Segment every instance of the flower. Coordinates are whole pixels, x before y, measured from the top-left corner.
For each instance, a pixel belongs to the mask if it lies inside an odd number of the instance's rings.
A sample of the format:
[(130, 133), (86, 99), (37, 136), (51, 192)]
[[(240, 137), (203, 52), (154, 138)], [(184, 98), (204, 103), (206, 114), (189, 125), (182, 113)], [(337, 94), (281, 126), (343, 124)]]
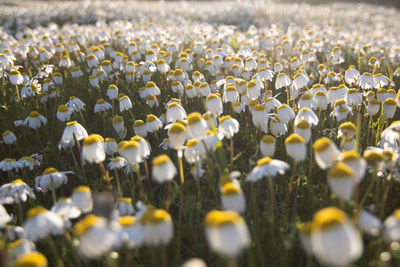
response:
[(32, 111), (29, 115), (24, 121), (24, 125), (29, 127), (30, 128), (35, 130), (39, 128), (43, 125), (46, 125), (47, 121), (47, 119), (36, 111)]
[(16, 241), (10, 243), (10, 259), (15, 262), (15, 260), (19, 258), (23, 255), (31, 252), (35, 252), (36, 251), (36, 247), (34, 243), (32, 241), (25, 239), (19, 238), (21, 239), (14, 240)]
[(135, 134), (142, 137), (146, 137), (147, 135), (147, 131), (145, 122), (142, 120), (136, 120), (134, 123), (133, 127)]
[(367, 211), (363, 209), (356, 214), (356, 218), (357, 226), (363, 230), (363, 231), (372, 236), (377, 236), (380, 234), (382, 227), (382, 223), (379, 218)]
[(270, 156), (272, 157), (275, 153), (275, 146), (276, 142), (275, 138), (271, 135), (264, 135), (261, 140), (260, 143), (260, 148), (261, 152), (264, 157)]
[(81, 215), (81, 211), (74, 204), (71, 198), (61, 198), (52, 206), (51, 211), (53, 212), (65, 220), (75, 219), (79, 217)]
[(326, 137), (321, 137), (323, 138), (318, 139), (313, 145), (315, 159), (319, 167), (324, 170), (333, 166), (337, 159), (340, 154), (340, 152), (336, 146), (330, 139)]
[(98, 113), (99, 112), (108, 110), (112, 108), (111, 104), (106, 101), (103, 99), (98, 99), (96, 102), (96, 103), (94, 107), (94, 113)]
[(252, 113), (252, 120), (255, 126), (265, 132), (268, 132), (268, 113), (267, 113), (265, 104), (258, 104), (254, 106), (254, 109)]
[(12, 217), (8, 214), (6, 209), (0, 204), (0, 229), (3, 229), (6, 225), (6, 224), (12, 220)]
[(104, 255), (112, 249), (114, 245), (116, 240), (116, 236), (114, 232), (110, 227), (107, 222), (105, 218), (100, 217), (90, 214), (83, 219), (77, 223), (74, 227), (74, 233), (78, 236), (79, 240), (78, 251), (84, 257), (92, 259), (97, 258)]
[(172, 147), (173, 148), (177, 150), (181, 150), (182, 149), (186, 139), (187, 135), (186, 128), (183, 124), (179, 123), (175, 123), (168, 129), (169, 143)]
[(187, 117), (188, 124), (187, 127), (188, 135), (193, 138), (196, 138), (200, 140), (205, 138), (207, 129), (208, 129), (208, 125), (199, 112), (191, 112)]
[(118, 98), (118, 87), (116, 85), (112, 84), (108, 87), (106, 94), (109, 98), (111, 100), (119, 99)]
[(89, 187), (87, 186), (79, 186), (74, 189), (72, 194), (71, 197), (73, 204), (77, 207), (84, 213), (90, 212), (91, 211), (93, 206), (93, 202), (91, 192)]
[(184, 153), (185, 160), (190, 163), (194, 163), (198, 162), (205, 156), (206, 150), (203, 142), (200, 142), (198, 139), (194, 138), (187, 141)]
[(160, 209), (156, 209), (153, 207), (148, 207), (142, 216), (141, 215), (140, 221), (143, 227), (144, 231), (144, 240), (146, 244), (152, 246), (163, 245), (167, 245), (172, 240), (173, 236), (173, 224), (170, 215), (164, 210)]
[(23, 165), (15, 159), (11, 158), (6, 158), (0, 162), (0, 170), (5, 171), (3, 172), (8, 172), (13, 170), (14, 168), (16, 172), (17, 171), (23, 168)]
[(17, 140), (16, 136), (15, 135), (12, 131), (8, 130), (6, 130), (6, 131), (2, 133), (3, 142), (6, 144), (14, 144)]
[(400, 241), (400, 209), (396, 209), (393, 213), (393, 214), (388, 217), (384, 222), (384, 238), (390, 241)]
[(28, 267), (26, 266), (35, 267), (47, 267), (48, 263), (46, 258), (42, 253), (34, 251), (30, 252), (28, 252), (21, 255), (13, 262), (13, 266), (18, 267)]
[(129, 163), (133, 164), (138, 163), (142, 161), (141, 155), (140, 144), (135, 141), (131, 140), (129, 141), (121, 141), (118, 145), (118, 151)]
[(112, 124), (114, 129), (121, 138), (123, 138), (125, 137), (127, 132), (127, 128), (124, 125), (124, 120), (122, 116), (116, 115), (112, 120)]
[(30, 187), (20, 179), (17, 179), (7, 184), (3, 184), (0, 188), (0, 204), (8, 204), (19, 203), (20, 201), (25, 202), (26, 202), (29, 196), (32, 199), (36, 199), (35, 195)]
[(287, 154), (291, 157), (297, 162), (305, 160), (305, 159), (307, 155), (307, 150), (305, 142), (303, 138), (299, 135), (294, 133), (285, 139), (285, 146)]
[(219, 116), (223, 111), (222, 101), (218, 95), (212, 93), (207, 96), (205, 104), (208, 111), (209, 111), (214, 115)]
[(66, 184), (68, 180), (66, 174), (73, 174), (73, 172), (69, 171), (61, 172), (54, 168), (50, 167), (51, 168), (48, 168), (43, 172), (41, 176), (36, 176), (35, 179), (35, 187), (39, 188), (45, 191), (49, 189), (54, 190), (58, 188), (63, 184)]
[(170, 159), (165, 153), (154, 158), (152, 162), (152, 176), (155, 181), (160, 184), (165, 182), (170, 181), (175, 177), (177, 173), (177, 169), (176, 168)]
[(82, 159), (87, 161), (90, 163), (99, 163), (105, 160), (106, 155), (105, 154), (104, 145), (104, 141), (103, 137), (97, 134), (91, 134), (83, 140), (82, 155)]
[(116, 139), (110, 138), (106, 138), (104, 144), (104, 148), (105, 152), (107, 155), (111, 155), (117, 152), (117, 144), (115, 140)]
[(116, 232), (117, 237), (116, 244), (119, 247), (126, 245), (129, 248), (134, 248), (142, 245), (144, 241), (144, 234), (142, 225), (137, 220), (134, 216), (123, 216), (119, 218), (120, 229)]
[(338, 137), (344, 137), (348, 138), (355, 137), (357, 128), (356, 127), (352, 122), (345, 122), (340, 125), (338, 129)]
[(282, 123), (285, 123), (295, 118), (295, 114), (291, 107), (286, 104), (281, 104), (277, 109), (277, 114), (279, 118)]
[(71, 111), (73, 112), (77, 112), (83, 109), (86, 104), (83, 102), (78, 98), (74, 96), (72, 96), (66, 104)]
[(133, 214), (134, 212), (132, 204), (132, 199), (130, 198), (118, 198), (114, 206), (115, 209), (118, 210), (119, 215), (121, 216), (125, 216)]
[(231, 139), (234, 135), (235, 134), (239, 132), (239, 122), (235, 119), (230, 116), (231, 115), (226, 115), (219, 118), (219, 130), (227, 139)]
[(8, 76), (11, 83), (11, 84), (16, 85), (18, 85), (23, 84), (24, 80), (24, 79), (20, 72), (16, 69), (10, 71)]
[(320, 264), (326, 265), (339, 266), (348, 265), (359, 259), (363, 251), (363, 243), (357, 231), (344, 212), (334, 207), (327, 207), (317, 212), (314, 216), (312, 222), (311, 242), (313, 253)]
[(309, 123), (305, 120), (299, 120), (295, 125), (294, 129), (294, 133), (297, 134), (303, 138), (305, 143), (308, 143), (310, 140), (312, 135), (310, 123)]
[(131, 109), (132, 107), (132, 103), (129, 97), (125, 95), (119, 98), (119, 104), (120, 112)]
[(345, 71), (345, 77), (344, 77), (347, 84), (352, 85), (350, 84), (355, 84), (358, 80), (360, 76), (360, 74), (356, 68), (352, 65)]
[(69, 120), (72, 113), (72, 111), (67, 107), (69, 106), (65, 105), (62, 104), (58, 106), (56, 115), (57, 119), (61, 121), (65, 121)]
[(257, 166), (250, 172), (246, 178), (246, 182), (255, 182), (259, 180), (264, 177), (270, 176), (273, 177), (277, 175), (278, 174), (282, 175), (289, 169), (289, 165), (286, 163), (282, 161), (274, 159), (272, 159), (269, 157), (265, 157), (257, 161)]
[(107, 166), (107, 168), (111, 170), (120, 169), (126, 166), (128, 163), (126, 159), (119, 156), (114, 158), (109, 159), (110, 161)]
[(391, 98), (387, 98), (383, 103), (383, 110), (384, 116), (386, 119), (390, 119), (393, 118), (396, 112), (396, 108), (397, 108), (395, 100)]
[(296, 125), (300, 120), (304, 120), (311, 124), (312, 125), (317, 125), (319, 122), (318, 116), (310, 109), (308, 108), (301, 108), (295, 118), (294, 124)]
[(80, 124), (76, 121), (66, 122), (66, 127), (63, 132), (61, 140), (66, 143), (69, 143), (74, 141), (74, 139), (78, 140), (79, 141), (87, 137), (88, 137), (88, 135), (86, 129)]
[(286, 124), (282, 123), (279, 119), (278, 115), (275, 115), (275, 116), (271, 118), (270, 123), (270, 128), (271, 132), (274, 136), (285, 135), (287, 131), (287, 127)]
[(339, 199), (344, 200), (348, 200), (352, 197), (354, 186), (353, 170), (348, 166), (342, 162), (338, 162), (328, 171), (327, 176), (329, 186), (331, 190)]
[(373, 116), (377, 114), (379, 110), (381, 105), (380, 106), (380, 102), (376, 99), (372, 99), (368, 101), (367, 110), (366, 108), (367, 113), (371, 116)]
[(212, 210), (205, 216), (205, 230), (206, 238), (211, 249), (216, 252), (227, 258), (236, 258), (242, 250), (250, 246), (251, 242), (250, 235), (246, 224), (241, 216), (234, 211), (224, 211)]
[(328, 105), (328, 99), (327, 94), (323, 91), (321, 90), (316, 92), (313, 98), (315, 108), (319, 108), (323, 110), (327, 110), (326, 109)]
[(146, 119), (146, 131), (149, 132), (149, 133), (158, 131), (162, 126), (163, 124), (160, 119), (155, 116), (156, 115), (150, 114), (149, 114)]
[[(288, 87), (290, 86), (292, 82), (290, 78), (284, 73), (279, 73), (277, 76), (275, 83), (275, 87), (277, 90), (281, 88)], [(276, 69), (275, 71), (277, 71)]]
[(369, 89), (373, 88), (374, 82), (373, 77), (370, 73), (364, 72), (360, 77), (358, 80), (357, 85), (361, 87), (361, 88), (365, 90), (365, 89)]
[(352, 169), (354, 182), (355, 184), (359, 184), (362, 180), (364, 177), (366, 169), (366, 164), (367, 166), (365, 159), (360, 156), (357, 152), (353, 151), (347, 151), (342, 153), (339, 157), (339, 161), (344, 163)]
[(241, 188), (237, 185), (231, 182), (227, 182), (229, 183), (224, 184), (221, 191), (221, 203), (224, 210), (231, 210), (235, 211), (239, 213), (244, 213), (246, 209), (246, 202), (244, 194)]
[(169, 104), (168, 103), (166, 114), (166, 121), (167, 123), (174, 122), (185, 119), (187, 116), (186, 112), (182, 106), (178, 103), (177, 102), (173, 102)]
[(63, 233), (63, 229), (64, 225), (63, 220), (56, 214), (40, 206), (34, 207), (36, 208), (31, 208), (28, 212), (28, 219), (25, 221), (24, 226), (25, 231), (24, 234), (25, 238), (31, 240), (35, 242), (36, 241), (44, 238), (51, 234), (52, 235), (58, 235)]

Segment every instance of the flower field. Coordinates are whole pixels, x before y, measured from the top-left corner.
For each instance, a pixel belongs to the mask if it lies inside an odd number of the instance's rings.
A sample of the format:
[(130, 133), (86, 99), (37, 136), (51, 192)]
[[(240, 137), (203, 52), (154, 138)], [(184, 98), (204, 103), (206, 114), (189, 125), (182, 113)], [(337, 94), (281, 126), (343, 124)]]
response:
[(0, 266), (186, 266), (400, 266), (400, 112), (400, 10), (389, 6), (349, 2), (314, 5), (273, 1), (231, 2), (172, 2), (19, 1), (0, 5), (0, 200)]

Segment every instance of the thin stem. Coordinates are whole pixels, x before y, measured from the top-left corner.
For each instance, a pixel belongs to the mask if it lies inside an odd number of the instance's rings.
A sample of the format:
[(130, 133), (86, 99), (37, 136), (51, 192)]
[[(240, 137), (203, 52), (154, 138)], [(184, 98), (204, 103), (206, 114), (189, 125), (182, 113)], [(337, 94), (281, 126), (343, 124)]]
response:
[(143, 187), (141, 178), (140, 169), (140, 168), (139, 164), (135, 163), (135, 167), (138, 180), (139, 194), (140, 199), (143, 200), (144, 198)]
[(230, 169), (232, 172), (233, 168), (233, 164), (234, 148), (233, 137), (231, 137), (230, 142)]

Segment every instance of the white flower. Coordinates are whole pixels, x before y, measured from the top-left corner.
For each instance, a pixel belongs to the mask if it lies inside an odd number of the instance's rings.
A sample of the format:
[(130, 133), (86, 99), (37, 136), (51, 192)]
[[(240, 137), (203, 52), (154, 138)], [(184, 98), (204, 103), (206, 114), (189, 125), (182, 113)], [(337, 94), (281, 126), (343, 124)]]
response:
[(71, 198), (61, 198), (52, 206), (51, 211), (53, 212), (65, 220), (75, 219), (79, 217), (81, 215), (81, 211), (74, 204)]
[(294, 124), (296, 125), (300, 120), (304, 120), (311, 124), (312, 125), (316, 126), (319, 122), (318, 116), (310, 109), (308, 108), (301, 108), (295, 118)]
[(312, 229), (311, 238), (312, 250), (319, 263), (324, 265), (339, 266), (348, 265), (358, 260), (363, 252), (363, 242), (356, 229), (343, 211), (333, 207), (328, 207), (317, 212), (314, 216), (312, 223)]
[(224, 115), (226, 116), (222, 116), (219, 120), (219, 130), (227, 139), (231, 139), (235, 134), (239, 132), (239, 122), (235, 119), (230, 116), (230, 115)]
[(246, 178), (247, 183), (248, 182), (255, 182), (259, 180), (264, 177), (271, 176), (269, 177), (274, 177), (279, 174), (282, 175), (289, 169), (289, 165), (286, 163), (282, 161), (274, 159), (272, 159), (269, 157), (265, 157), (257, 161), (257, 166), (250, 172)]
[(291, 107), (286, 104), (281, 104), (277, 109), (277, 113), (279, 118), (282, 123), (285, 123), (295, 118), (295, 114)]
[(219, 116), (223, 111), (222, 101), (221, 100), (219, 96), (214, 94), (209, 94), (206, 99), (206, 100), (205, 104), (208, 111), (217, 116)]
[(111, 170), (120, 169), (124, 167), (128, 164), (127, 160), (121, 157), (115, 157), (117, 158), (113, 158), (109, 159), (110, 161), (107, 166), (107, 168)]
[(339, 162), (334, 165), (327, 173), (328, 184), (331, 190), (339, 199), (344, 200), (350, 200), (352, 196), (354, 188), (354, 182), (353, 171), (350, 167), (343, 163)]
[(183, 107), (178, 103), (177, 102), (173, 102), (169, 104), (168, 105), (166, 113), (166, 121), (167, 123), (174, 122), (180, 120), (182, 120), (186, 118), (187, 114)]
[(63, 105), (63, 104), (58, 106), (56, 115), (57, 119), (61, 121), (65, 121), (69, 120), (72, 113), (72, 112), (68, 107), (67, 105)]
[(58, 188), (63, 184), (66, 184), (68, 180), (66, 174), (70, 174), (74, 173), (70, 171), (61, 172), (54, 168), (49, 167), (51, 168), (48, 168), (43, 172), (41, 176), (36, 176), (35, 179), (35, 186), (36, 188), (40, 188), (45, 191), (49, 190), (54, 190)]
[(275, 87), (277, 90), (281, 88), (288, 87), (290, 86), (292, 82), (290, 78), (284, 73), (279, 73), (277, 76), (275, 83)]
[(5, 208), (0, 204), (0, 229), (3, 229), (6, 225), (6, 224), (12, 220), (12, 218), (7, 212)]
[(111, 104), (106, 101), (103, 99), (98, 99), (94, 107), (94, 113), (98, 113), (99, 112), (108, 110), (112, 108)]
[(177, 169), (176, 168), (170, 159), (167, 155), (163, 154), (158, 156), (153, 159), (152, 164), (152, 177), (155, 181), (159, 183), (163, 183), (169, 181), (170, 181), (175, 177), (177, 173)]
[(313, 145), (315, 159), (319, 167), (324, 170), (333, 166), (337, 159), (340, 154), (340, 152), (335, 144), (330, 139), (326, 137), (321, 137), (323, 138), (318, 139)]
[(264, 157), (270, 156), (272, 157), (275, 153), (275, 147), (276, 141), (274, 137), (270, 135), (264, 135), (261, 141), (260, 142), (260, 148), (261, 152)]
[(116, 246), (119, 247), (126, 246), (129, 248), (133, 248), (141, 246), (144, 242), (144, 233), (142, 225), (138, 222), (136, 218), (132, 216), (124, 216), (119, 218), (119, 223), (121, 227), (118, 230), (116, 234), (117, 235), (116, 239)]
[(0, 203), (3, 204), (8, 204), (19, 203), (20, 201), (25, 202), (27, 201), (28, 197), (32, 199), (36, 199), (32, 189), (25, 183), (20, 179), (17, 179), (7, 184), (3, 184), (0, 188)]
[(17, 140), (16, 136), (15, 135), (12, 131), (8, 130), (6, 130), (6, 131), (2, 133), (3, 142), (6, 144), (14, 144)]
[(370, 73), (364, 72), (360, 77), (358, 80), (357, 85), (361, 87), (361, 88), (365, 90), (365, 89), (369, 89), (373, 88), (374, 84), (373, 76)]
[(223, 211), (213, 210), (208, 213), (205, 219), (206, 228), (205, 229), (206, 238), (211, 249), (216, 252), (227, 258), (234, 258), (238, 256), (242, 250), (250, 246), (251, 240), (247, 226), (242, 217), (234, 211)]
[(71, 111), (76, 112), (83, 109), (85, 105), (80, 99), (74, 96), (73, 95), (70, 99), (66, 104), (69, 108)]
[(132, 107), (132, 103), (129, 97), (125, 95), (120, 98), (119, 99), (119, 104), (120, 112), (131, 109)]
[(384, 222), (384, 238), (390, 241), (400, 241), (400, 209), (396, 209), (393, 213), (393, 214), (388, 217)]
[(307, 150), (306, 145), (304, 140), (300, 135), (296, 134), (291, 135), (285, 139), (285, 146), (287, 154), (291, 157), (297, 162), (304, 161), (307, 155)]
[(56, 214), (40, 206), (33, 208), (28, 211), (28, 219), (25, 221), (24, 226), (25, 231), (24, 234), (25, 238), (30, 240), (35, 241), (42, 239), (50, 235), (58, 235), (63, 233), (63, 229), (64, 225), (63, 220)]
[(83, 140), (82, 153), (82, 159), (87, 161), (90, 163), (99, 163), (105, 160), (106, 155), (105, 154), (104, 145), (104, 141), (103, 137), (97, 134), (91, 134)]
[(79, 241), (78, 252), (84, 257), (92, 259), (100, 257), (104, 255), (110, 251), (114, 247), (116, 239), (116, 236), (114, 232), (110, 227), (107, 222), (105, 218), (100, 217), (90, 214), (80, 221), (74, 226), (74, 230), (75, 234), (79, 237)]
[(9, 72), (8, 76), (11, 83), (11, 84), (16, 85), (18, 85), (23, 84), (24, 80), (24, 79), (20, 72), (16, 69), (14, 69)]
[(231, 210), (235, 211), (239, 213), (244, 213), (246, 209), (246, 202), (244, 194), (240, 186), (230, 182), (224, 184), (221, 191), (221, 203), (224, 210)]
[(29, 115), (24, 121), (24, 125), (29, 127), (30, 128), (35, 130), (39, 128), (43, 125), (46, 125), (47, 121), (47, 119), (36, 111), (32, 111)]
[(357, 215), (357, 226), (362, 229), (362, 230), (368, 234), (373, 236), (377, 236), (380, 234), (382, 227), (382, 223), (379, 218), (369, 212), (365, 210), (361, 210)]
[(114, 206), (114, 207), (118, 212), (120, 216), (124, 216), (131, 215), (135, 212), (134, 211), (132, 204), (132, 199), (130, 198), (118, 198)]
[(23, 165), (19, 162), (12, 158), (6, 158), (0, 162), (0, 170), (5, 171), (3, 172), (8, 172), (13, 170), (14, 168), (16, 172), (18, 170), (23, 168)]
[(88, 135), (86, 129), (80, 124), (76, 121), (66, 122), (66, 127), (63, 132), (61, 139), (63, 142), (68, 144), (69, 143), (73, 141), (74, 141), (75, 138), (79, 141), (87, 137), (88, 137)]
[(351, 66), (346, 70), (345, 75), (345, 80), (347, 84), (352, 85), (350, 84), (355, 84), (358, 80), (360, 76), (360, 74), (357, 69), (356, 70), (354, 66)]
[(144, 213), (141, 217), (140, 220), (144, 230), (144, 240), (146, 244), (150, 246), (167, 245), (172, 240), (173, 236), (173, 224), (170, 215), (165, 211), (161, 209), (156, 209), (153, 207), (149, 207)]
[(71, 197), (73, 204), (77, 207), (84, 213), (90, 212), (92, 210), (93, 206), (93, 202), (91, 192), (89, 187), (85, 186), (80, 186), (76, 188), (75, 188), (73, 192)]

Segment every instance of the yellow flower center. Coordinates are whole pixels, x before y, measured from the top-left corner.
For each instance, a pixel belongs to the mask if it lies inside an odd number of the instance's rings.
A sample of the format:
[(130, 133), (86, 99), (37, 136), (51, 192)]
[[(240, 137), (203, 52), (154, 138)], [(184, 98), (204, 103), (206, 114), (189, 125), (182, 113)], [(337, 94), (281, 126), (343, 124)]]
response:
[(344, 222), (347, 218), (347, 217), (346, 213), (339, 209), (334, 207), (327, 207), (317, 212), (314, 216), (312, 222), (312, 229), (317, 229), (319, 230), (326, 229)]
[(233, 224), (242, 220), (241, 216), (237, 213), (234, 211), (223, 211), (213, 210), (208, 213), (205, 218), (205, 224), (209, 226), (217, 226), (215, 227), (231, 224)]
[(48, 264), (47, 260), (45, 256), (39, 252), (34, 251), (32, 252), (28, 252), (21, 255), (13, 264), (14, 267), (46, 267)]
[(50, 168), (46, 168), (44, 172), (43, 171), (42, 175), (46, 175), (46, 174), (58, 172), (58, 170), (52, 167), (48, 167)]
[(262, 165), (270, 163), (272, 160), (270, 157), (265, 157), (263, 158), (258, 160), (257, 162), (257, 166), (262, 166)]
[(289, 144), (304, 143), (304, 138), (297, 134), (291, 134), (290, 136), (285, 139), (285, 144)]
[(154, 164), (152, 165), (159, 166), (171, 161), (169, 157), (165, 154), (161, 154), (163, 155), (160, 155), (154, 158), (152, 163)]
[(241, 193), (242, 191), (240, 187), (230, 182), (229, 182), (225, 184), (222, 189), (222, 195), (226, 196), (235, 195)]
[(313, 148), (316, 152), (320, 152), (326, 150), (330, 145), (331, 141), (330, 139), (326, 137), (323, 137), (319, 139), (313, 144)]
[(95, 143), (104, 141), (103, 137), (100, 135), (96, 134), (92, 134), (90, 135), (83, 140), (83, 144), (84, 146), (86, 145), (90, 145), (95, 144)]
[(80, 235), (82, 234), (91, 227), (96, 224), (99, 220), (100, 219), (96, 216), (92, 214), (90, 214), (80, 221), (75, 225), (73, 230), (76, 235)]
[(44, 207), (40, 206), (36, 206), (38, 207), (32, 208), (28, 211), (28, 218), (32, 218), (37, 215), (47, 211)]

